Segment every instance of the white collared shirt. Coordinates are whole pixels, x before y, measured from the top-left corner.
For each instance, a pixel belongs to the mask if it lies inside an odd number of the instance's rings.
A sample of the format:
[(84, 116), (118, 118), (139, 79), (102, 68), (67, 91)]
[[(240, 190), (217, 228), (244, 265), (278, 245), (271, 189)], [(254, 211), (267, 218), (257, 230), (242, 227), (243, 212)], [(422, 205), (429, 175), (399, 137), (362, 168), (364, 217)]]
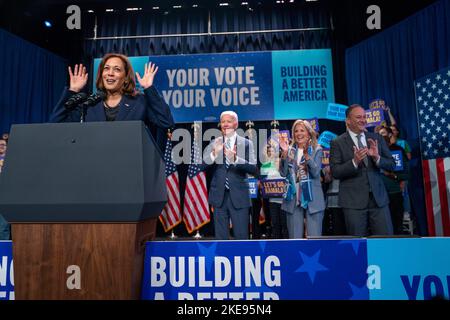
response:
[[(358, 141), (357, 134), (348, 129), (348, 132), (350, 136), (351, 137), (354, 144), (358, 149)], [(362, 143), (365, 147), (369, 146), (367, 144), (366, 138), (364, 132), (362, 132), (360, 133), (361, 137), (361, 141)]]

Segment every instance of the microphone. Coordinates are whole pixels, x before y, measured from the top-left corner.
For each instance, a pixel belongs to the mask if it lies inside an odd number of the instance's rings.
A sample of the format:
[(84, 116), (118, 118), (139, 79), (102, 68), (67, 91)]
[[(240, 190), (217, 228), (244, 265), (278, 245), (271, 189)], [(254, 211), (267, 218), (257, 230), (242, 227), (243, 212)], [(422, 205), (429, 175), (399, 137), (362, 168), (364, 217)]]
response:
[(102, 91), (98, 90), (97, 92), (92, 94), (84, 101), (82, 105), (86, 107), (95, 105), (96, 104), (100, 101), (105, 99), (106, 97), (106, 93)]
[(84, 102), (88, 97), (86, 93), (81, 92), (74, 95), (67, 100), (64, 105), (67, 109), (71, 109)]

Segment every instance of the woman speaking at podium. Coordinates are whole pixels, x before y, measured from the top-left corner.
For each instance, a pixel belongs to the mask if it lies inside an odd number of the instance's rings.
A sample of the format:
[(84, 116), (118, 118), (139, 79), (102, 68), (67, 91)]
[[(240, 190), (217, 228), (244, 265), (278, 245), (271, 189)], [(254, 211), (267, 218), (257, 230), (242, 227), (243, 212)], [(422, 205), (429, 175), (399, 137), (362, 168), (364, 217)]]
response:
[(151, 63), (145, 64), (145, 70), (142, 77), (136, 71), (136, 77), (145, 92), (141, 94), (136, 88), (135, 74), (128, 58), (122, 54), (109, 53), (104, 56), (99, 66), (96, 81), (97, 93), (89, 96), (81, 92), (88, 80), (88, 74), (84, 65), (75, 65), (74, 69), (68, 68), (70, 79), (70, 88), (66, 87), (60, 100), (54, 109), (50, 117), (50, 122), (80, 122), (142, 120), (150, 128), (154, 126), (164, 129), (173, 128), (174, 122), (170, 109), (153, 85), (154, 78), (159, 68)]

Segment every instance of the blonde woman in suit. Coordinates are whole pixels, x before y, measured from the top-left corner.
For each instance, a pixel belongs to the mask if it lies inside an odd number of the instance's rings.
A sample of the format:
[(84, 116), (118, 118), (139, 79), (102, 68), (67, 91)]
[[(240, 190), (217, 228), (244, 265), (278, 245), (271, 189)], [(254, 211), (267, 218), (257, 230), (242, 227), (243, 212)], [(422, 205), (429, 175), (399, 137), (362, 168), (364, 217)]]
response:
[(321, 146), (317, 144), (317, 137), (316, 133), (308, 121), (302, 120), (298, 120), (294, 122), (292, 129), (292, 135), (293, 141), (291, 146), (284, 142), (280, 143), (281, 151), (282, 149), (280, 175), (287, 177), (295, 186), (295, 194), (292, 194), (284, 199), (282, 205), (282, 210), (286, 212), (289, 238), (294, 239), (304, 237), (304, 224), (306, 221), (306, 230), (308, 236), (322, 236), (322, 224), (325, 207), (325, 203), (322, 189), (320, 179), (321, 166), (323, 153)]

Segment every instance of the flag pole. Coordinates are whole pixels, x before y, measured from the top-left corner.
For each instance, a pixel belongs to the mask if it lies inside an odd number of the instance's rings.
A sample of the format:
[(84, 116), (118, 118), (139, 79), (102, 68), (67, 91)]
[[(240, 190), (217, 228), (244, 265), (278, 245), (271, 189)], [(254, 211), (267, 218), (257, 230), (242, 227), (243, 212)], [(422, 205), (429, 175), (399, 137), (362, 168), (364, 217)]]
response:
[(203, 238), (198, 229), (196, 233), (193, 237), (195, 239), (202, 239)]
[(170, 240), (174, 240), (179, 237), (175, 234), (173, 228), (171, 231), (171, 235), (169, 237)]

